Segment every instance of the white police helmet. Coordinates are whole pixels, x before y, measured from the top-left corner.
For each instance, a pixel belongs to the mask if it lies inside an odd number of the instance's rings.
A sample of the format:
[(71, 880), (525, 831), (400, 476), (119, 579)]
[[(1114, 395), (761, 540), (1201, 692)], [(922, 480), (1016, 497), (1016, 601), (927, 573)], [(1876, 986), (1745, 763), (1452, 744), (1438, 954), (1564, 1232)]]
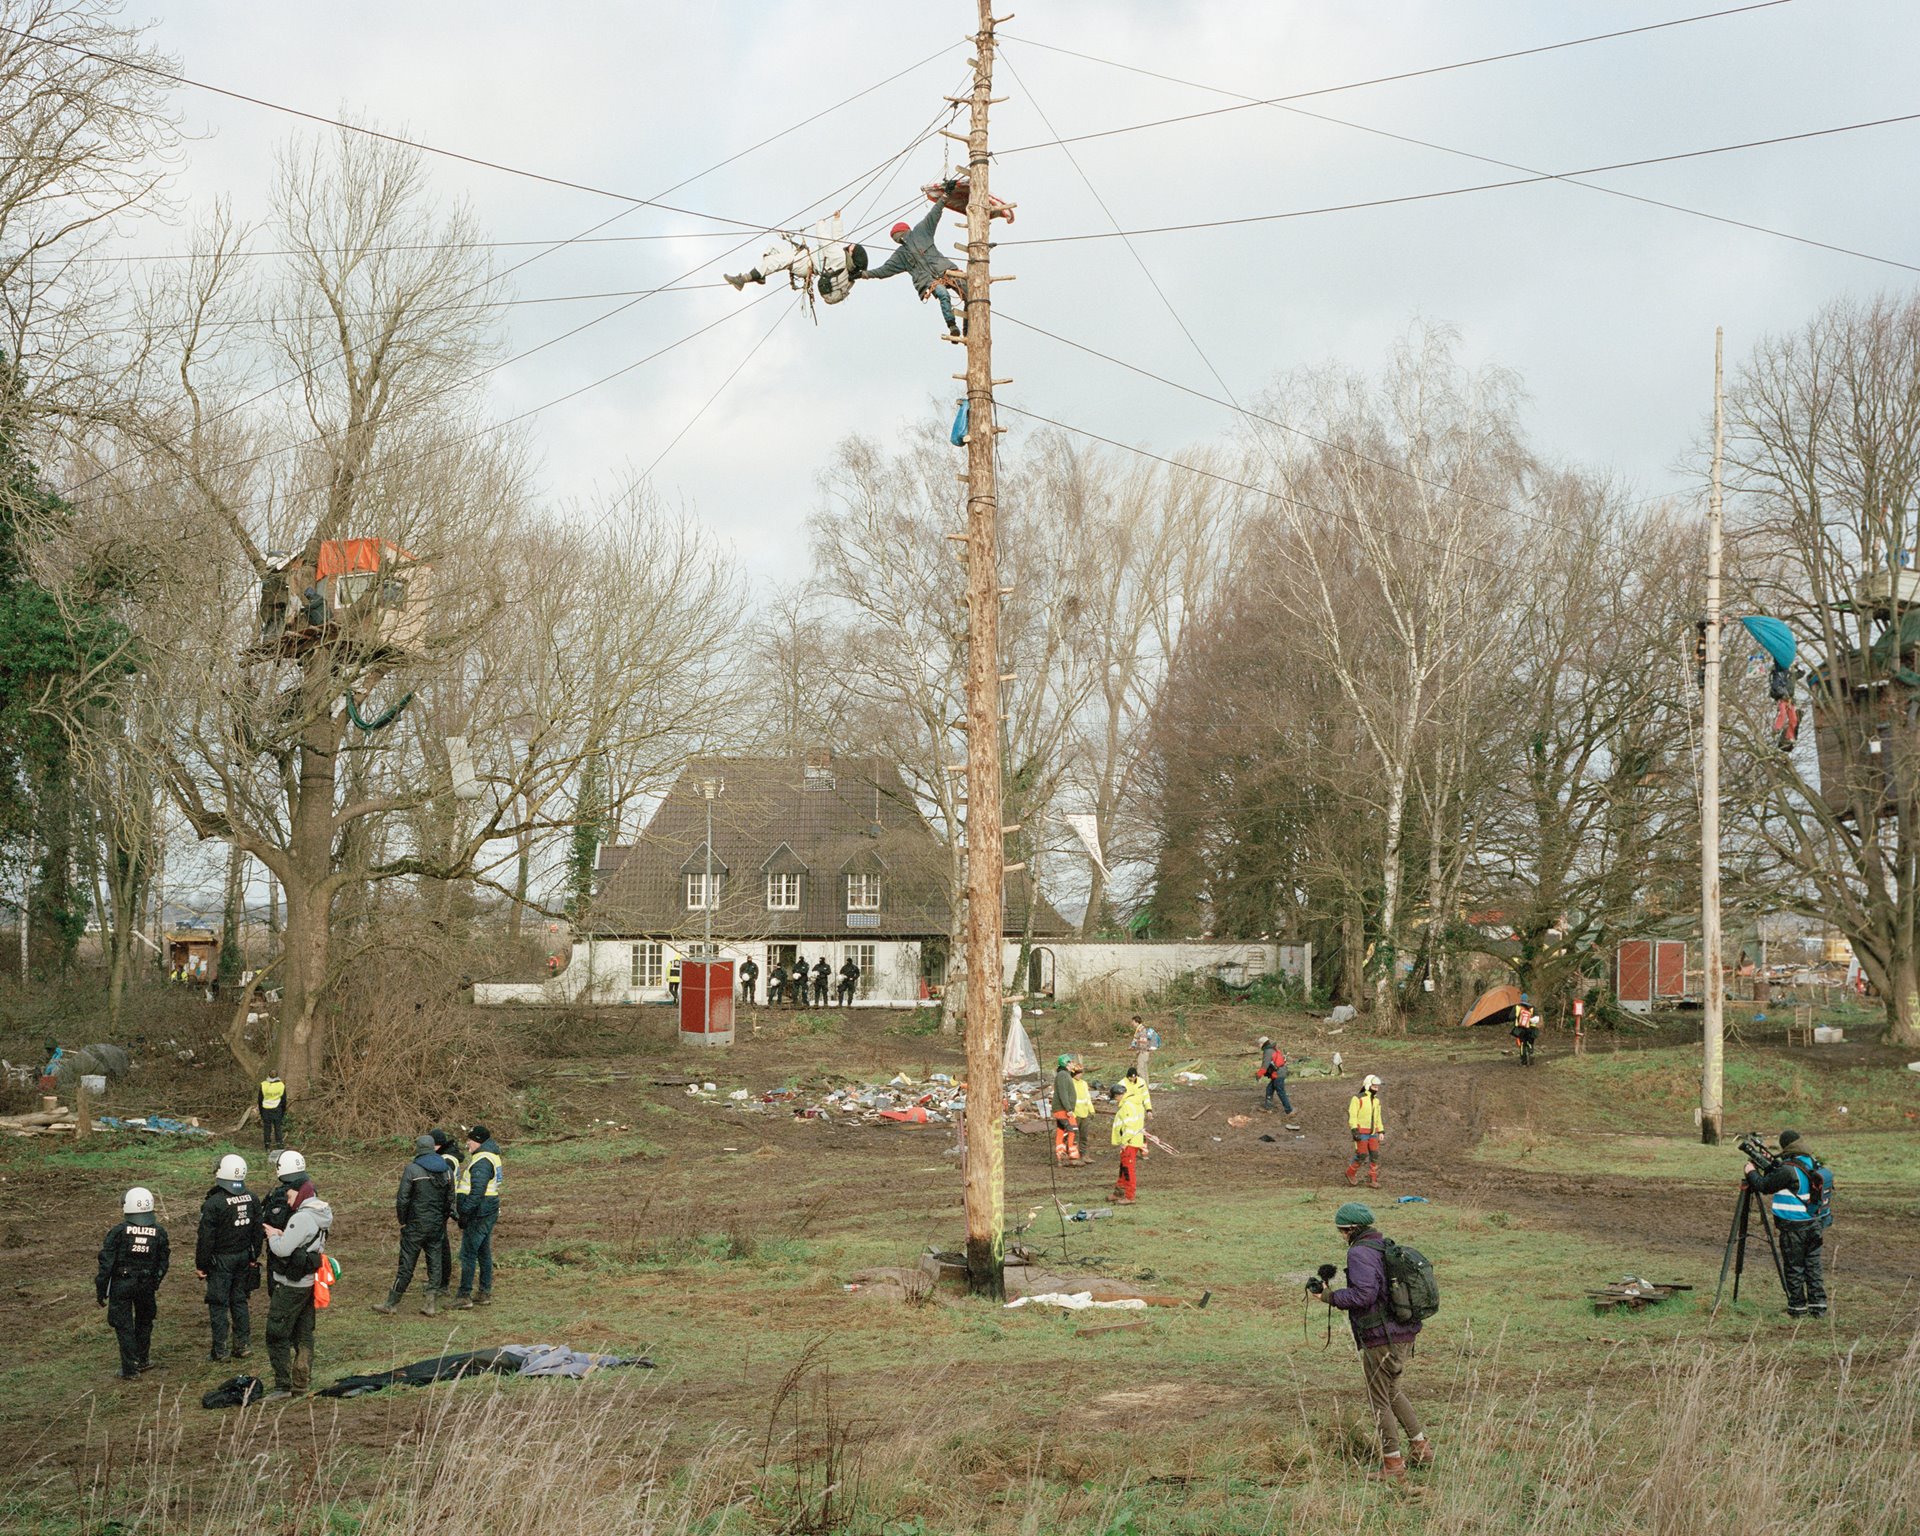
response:
[(285, 1150), (280, 1154), (276, 1164), (276, 1175), (282, 1178), (298, 1173), (305, 1173), (307, 1166), (303, 1154), (293, 1150)]
[(123, 1200), (123, 1213), (130, 1216), (152, 1214), (155, 1202), (153, 1193), (148, 1188), (136, 1186), (127, 1190)]
[(244, 1158), (236, 1154), (228, 1154), (221, 1159), (217, 1167), (216, 1178), (223, 1181), (242, 1181), (247, 1177), (248, 1166)]

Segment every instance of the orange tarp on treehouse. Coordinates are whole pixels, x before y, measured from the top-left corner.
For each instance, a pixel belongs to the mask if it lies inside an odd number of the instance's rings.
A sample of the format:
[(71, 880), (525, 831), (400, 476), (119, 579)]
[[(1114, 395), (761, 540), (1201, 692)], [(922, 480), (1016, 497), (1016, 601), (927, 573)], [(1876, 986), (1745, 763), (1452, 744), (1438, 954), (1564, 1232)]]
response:
[(323, 541), (320, 545), (316, 563), (316, 581), (347, 572), (377, 572), (386, 564), (397, 562), (412, 563), (413, 556), (388, 540), (377, 538), (356, 538), (343, 540)]

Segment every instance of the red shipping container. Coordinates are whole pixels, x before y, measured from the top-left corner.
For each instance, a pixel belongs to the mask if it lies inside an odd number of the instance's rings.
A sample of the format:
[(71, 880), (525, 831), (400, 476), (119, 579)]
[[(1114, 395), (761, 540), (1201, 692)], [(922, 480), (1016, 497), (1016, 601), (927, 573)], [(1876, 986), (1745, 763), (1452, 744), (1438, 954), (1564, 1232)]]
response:
[(730, 1046), (734, 1040), (734, 964), (731, 960), (684, 958), (681, 964), (681, 982), (679, 996), (679, 1032), (682, 1043), (703, 1046)]

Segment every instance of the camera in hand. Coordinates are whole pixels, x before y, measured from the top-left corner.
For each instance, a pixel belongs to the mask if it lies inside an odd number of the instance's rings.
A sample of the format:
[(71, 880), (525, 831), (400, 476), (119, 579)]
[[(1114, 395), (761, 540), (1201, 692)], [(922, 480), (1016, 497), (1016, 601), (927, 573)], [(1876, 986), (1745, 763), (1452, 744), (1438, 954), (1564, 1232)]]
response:
[(1311, 1293), (1317, 1295), (1325, 1293), (1328, 1283), (1337, 1276), (1337, 1266), (1330, 1263), (1323, 1263), (1318, 1268), (1317, 1274), (1306, 1281), (1306, 1289)]

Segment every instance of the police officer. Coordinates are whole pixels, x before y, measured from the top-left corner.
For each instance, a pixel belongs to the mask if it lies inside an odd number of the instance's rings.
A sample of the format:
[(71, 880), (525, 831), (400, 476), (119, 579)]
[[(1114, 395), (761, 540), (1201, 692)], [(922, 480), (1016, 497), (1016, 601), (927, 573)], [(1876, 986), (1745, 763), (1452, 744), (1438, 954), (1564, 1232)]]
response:
[(797, 955), (794, 964), (790, 971), (789, 982), (790, 1002), (796, 1007), (804, 1007), (808, 1003), (810, 989), (809, 984), (810, 968), (803, 955)]
[(415, 1157), (403, 1168), (395, 1200), (396, 1216), (400, 1226), (399, 1256), (395, 1279), (384, 1301), (373, 1303), (372, 1310), (386, 1315), (394, 1312), (407, 1289), (423, 1252), (427, 1260), (428, 1283), (421, 1315), (437, 1316), (437, 1296), (447, 1288), (447, 1274), (442, 1248), (452, 1204), (454, 1176), (451, 1166), (440, 1156), (431, 1133), (417, 1137)]
[(99, 1253), (96, 1280), (97, 1304), (108, 1309), (108, 1322), (118, 1338), (121, 1379), (130, 1380), (149, 1369), (152, 1330), (156, 1314), (156, 1293), (169, 1268), (169, 1238), (154, 1218), (154, 1195), (142, 1186), (127, 1190), (123, 1200), (123, 1221), (108, 1231)]
[(757, 963), (749, 956), (741, 964), (738, 972), (742, 1002), (751, 1006), (754, 1002), (759, 970)]
[(813, 983), (813, 1002), (816, 1007), (827, 1007), (829, 987), (832, 969), (824, 953), (815, 963), (812, 969)]
[(257, 1105), (263, 1134), (263, 1152), (271, 1152), (277, 1147), (284, 1149), (284, 1125), (288, 1099), (286, 1087), (277, 1072), (270, 1071), (258, 1086)]
[(1790, 1317), (1825, 1317), (1827, 1309), (1822, 1252), (1824, 1237), (1822, 1188), (1814, 1181), (1824, 1181), (1819, 1160), (1804, 1146), (1799, 1131), (1785, 1128), (1779, 1138), (1781, 1157), (1764, 1173), (1748, 1162), (1744, 1175), (1750, 1187), (1771, 1197), (1771, 1211), (1776, 1225)]
[(769, 986), (767, 1000), (769, 1007), (782, 1003), (788, 977), (788, 973), (783, 963), (776, 959), (769, 973)]
[(838, 1001), (840, 1006), (845, 1007), (852, 1005), (862, 972), (860, 966), (849, 956), (844, 962), (839, 971)]
[(244, 1185), (248, 1170), (245, 1159), (231, 1153), (221, 1159), (200, 1212), (194, 1258), (196, 1274), (206, 1283), (205, 1298), (209, 1312), (211, 1335), (209, 1360), (222, 1361), (229, 1357), (244, 1358), (250, 1353), (250, 1294), (259, 1285), (259, 1256), (264, 1237), (260, 1200)]
[[(494, 1265), (491, 1239), (504, 1189), (504, 1172), (501, 1154), (487, 1126), (477, 1122), (468, 1131), (468, 1155), (461, 1167), (456, 1186), (456, 1217), (462, 1229), (459, 1293), (452, 1307), (462, 1310), (491, 1304)], [(478, 1276), (478, 1290), (473, 1289)]]
[[(456, 1138), (444, 1128), (436, 1126), (429, 1131), (435, 1145), (435, 1149), (447, 1165), (451, 1175), (457, 1180), (461, 1156)], [(453, 1272), (453, 1251), (447, 1229), (443, 1224), (438, 1239), (442, 1276), (441, 1295), (451, 1285)], [(449, 1197), (449, 1216), (454, 1214), (454, 1201)]]

